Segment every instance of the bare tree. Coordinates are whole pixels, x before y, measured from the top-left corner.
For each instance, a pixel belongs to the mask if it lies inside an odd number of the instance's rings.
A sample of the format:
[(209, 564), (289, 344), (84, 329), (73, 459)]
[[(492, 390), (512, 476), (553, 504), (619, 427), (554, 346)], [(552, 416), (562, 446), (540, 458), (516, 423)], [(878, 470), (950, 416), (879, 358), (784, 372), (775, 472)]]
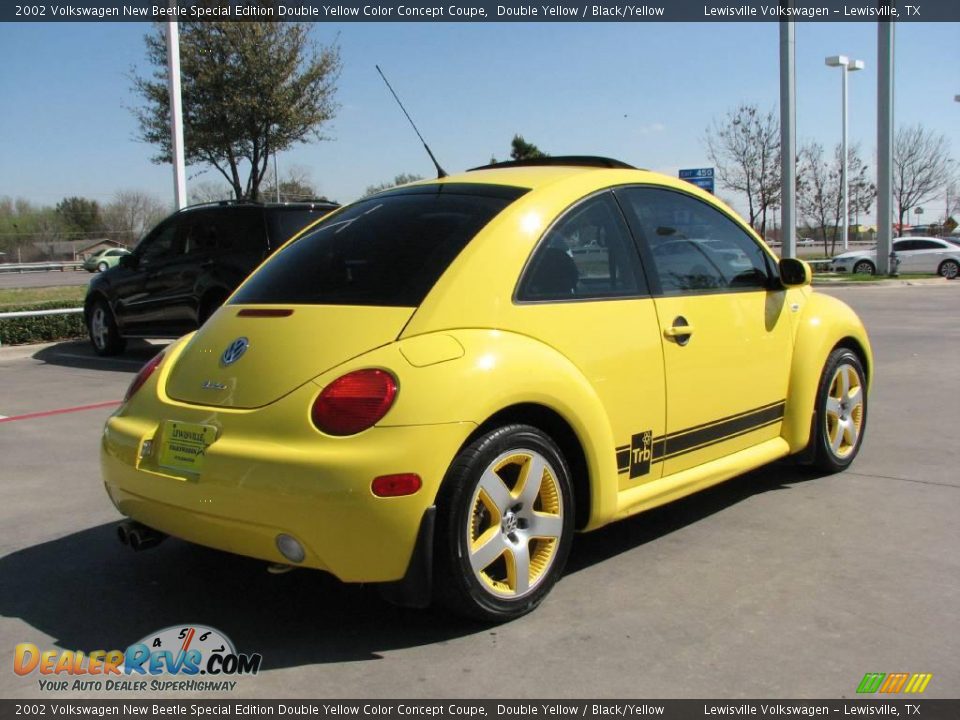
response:
[(741, 104), (720, 120), (714, 119), (703, 140), (708, 156), (716, 168), (716, 175), (721, 185), (747, 196), (749, 223), (763, 236), (766, 230), (767, 212), (780, 205), (780, 148), (779, 121), (772, 110), (764, 114), (754, 105)]
[[(294, 202), (318, 200), (326, 200), (325, 196), (321, 197), (314, 186), (309, 169), (300, 165), (292, 165), (286, 168), (281, 177), (279, 188), (280, 202)], [(272, 170), (268, 170), (261, 186), (261, 200), (268, 202), (275, 201), (277, 194), (276, 180)]]
[(950, 182), (949, 158), (950, 150), (949, 142), (945, 135), (927, 129), (919, 125), (898, 128), (894, 142), (893, 193), (897, 207), (898, 221), (901, 235), (903, 231), (904, 220), (912, 209), (939, 197), (943, 190)]
[(208, 180), (192, 184), (189, 189), (189, 201), (191, 205), (195, 204), (219, 202), (234, 198), (233, 191), (229, 186), (222, 183)]
[[(823, 146), (812, 141), (800, 149), (798, 167), (798, 208), (806, 228), (822, 241), (825, 254), (832, 256), (836, 251), (836, 245), (841, 236), (842, 216), (842, 145), (835, 146), (832, 158), (825, 157)], [(869, 179), (868, 169), (860, 155), (859, 145), (855, 144), (848, 147), (847, 165), (849, 198), (848, 213), (868, 213), (876, 194), (876, 187)]]
[(159, 222), (171, 209), (157, 198), (146, 193), (134, 190), (124, 190), (117, 193), (114, 199), (102, 212), (102, 222), (109, 236), (113, 239), (128, 245), (135, 243), (143, 234)]

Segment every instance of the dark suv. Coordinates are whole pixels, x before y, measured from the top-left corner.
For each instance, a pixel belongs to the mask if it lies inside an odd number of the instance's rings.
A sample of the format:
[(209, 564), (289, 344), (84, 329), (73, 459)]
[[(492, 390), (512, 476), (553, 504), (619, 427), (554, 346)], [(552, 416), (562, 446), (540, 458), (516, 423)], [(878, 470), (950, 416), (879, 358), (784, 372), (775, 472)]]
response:
[(259, 263), (293, 235), (337, 207), (334, 203), (263, 204), (238, 202), (186, 207), (165, 219), (140, 241), (132, 254), (122, 258), (118, 266), (99, 275), (91, 281), (85, 301), (85, 320), (94, 349), (100, 356), (122, 353), (128, 337), (178, 337), (197, 328), (212, 314)]

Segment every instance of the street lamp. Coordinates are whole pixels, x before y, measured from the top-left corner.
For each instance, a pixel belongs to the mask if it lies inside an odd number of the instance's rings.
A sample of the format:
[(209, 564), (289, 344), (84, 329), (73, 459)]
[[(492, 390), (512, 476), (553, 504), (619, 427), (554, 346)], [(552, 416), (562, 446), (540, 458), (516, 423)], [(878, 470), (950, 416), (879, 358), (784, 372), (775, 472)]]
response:
[(844, 251), (848, 250), (848, 235), (849, 231), (848, 224), (849, 217), (848, 200), (848, 152), (847, 147), (848, 125), (848, 87), (847, 74), (864, 68), (864, 62), (860, 60), (852, 60), (843, 55), (826, 57), (825, 62), (826, 66), (843, 68), (842, 73), (842, 155), (841, 164), (842, 186), (842, 238)]

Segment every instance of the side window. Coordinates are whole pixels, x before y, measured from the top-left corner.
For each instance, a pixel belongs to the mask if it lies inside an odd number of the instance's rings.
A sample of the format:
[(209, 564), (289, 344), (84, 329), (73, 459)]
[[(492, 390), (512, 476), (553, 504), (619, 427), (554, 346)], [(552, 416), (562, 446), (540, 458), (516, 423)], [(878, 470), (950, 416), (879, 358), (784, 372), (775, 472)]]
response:
[(234, 253), (250, 253), (260, 257), (265, 256), (267, 249), (267, 243), (262, 210), (258, 208), (234, 208), (227, 212), (219, 212), (214, 215), (214, 224), (218, 248)]
[(165, 224), (143, 239), (137, 247), (137, 253), (142, 264), (147, 265), (170, 259), (177, 255), (179, 250), (177, 246), (177, 223), (172, 221)]
[(944, 249), (942, 245), (936, 241), (932, 240), (918, 240), (913, 242), (916, 244), (914, 249), (921, 250), (940, 250)]
[(569, 300), (635, 296), (648, 293), (639, 268), (637, 252), (618, 206), (611, 193), (604, 193), (593, 197), (574, 207), (551, 228), (536, 248), (522, 279), (517, 298), (521, 301)]
[(899, 252), (909, 251), (918, 249), (916, 241), (908, 240), (903, 240), (894, 242), (893, 247), (894, 251)]
[(767, 255), (753, 238), (723, 212), (696, 198), (675, 191), (635, 187), (617, 191), (638, 234), (648, 250), (654, 264), (653, 272), (659, 280), (661, 291), (667, 295), (745, 290), (769, 287), (772, 275)]

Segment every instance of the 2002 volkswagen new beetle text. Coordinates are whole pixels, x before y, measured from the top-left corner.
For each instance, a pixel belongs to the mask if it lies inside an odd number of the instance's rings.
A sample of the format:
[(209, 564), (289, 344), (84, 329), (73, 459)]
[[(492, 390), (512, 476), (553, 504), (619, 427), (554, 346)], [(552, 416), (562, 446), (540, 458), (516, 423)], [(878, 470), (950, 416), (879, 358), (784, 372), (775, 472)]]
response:
[(809, 266), (796, 259), (777, 259), (746, 224), (717, 199), (684, 182), (600, 158), (577, 157), (503, 163), (383, 192), (336, 211), (301, 233), (265, 262), (199, 330), (173, 343), (140, 371), (103, 433), (101, 457), (106, 490), (118, 510), (132, 520), (120, 526), (121, 539), (142, 548), (170, 536), (275, 563), (321, 569), (347, 582), (380, 583), (387, 598), (416, 607), (438, 602), (470, 616), (499, 622), (535, 609), (561, 575), (575, 531), (587, 531), (665, 503), (788, 455), (828, 473), (851, 464), (863, 439), (873, 361), (865, 327), (847, 305), (811, 290)]

